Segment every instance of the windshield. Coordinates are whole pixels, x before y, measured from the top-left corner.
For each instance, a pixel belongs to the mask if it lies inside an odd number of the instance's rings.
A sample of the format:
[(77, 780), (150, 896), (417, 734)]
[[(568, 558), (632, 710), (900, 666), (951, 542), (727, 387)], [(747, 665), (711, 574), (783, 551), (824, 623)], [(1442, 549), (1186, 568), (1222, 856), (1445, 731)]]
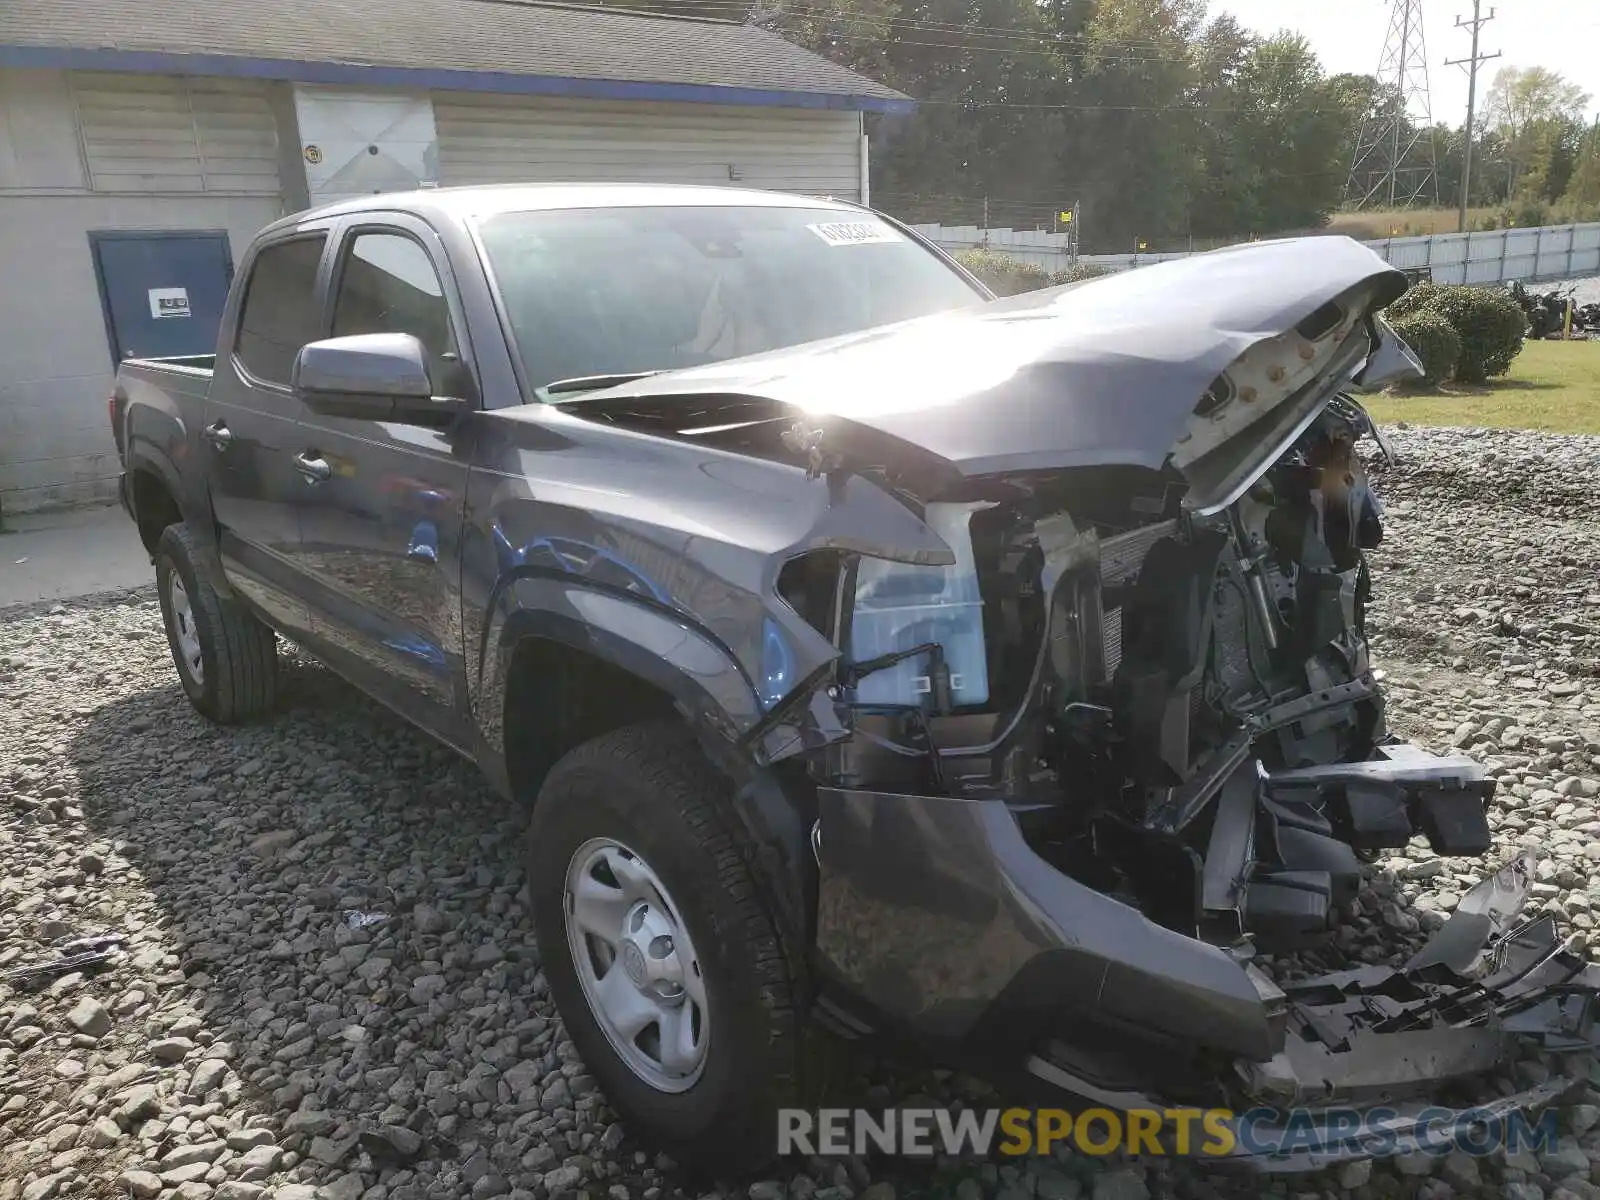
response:
[(499, 214), (481, 222), (481, 239), (529, 382), (545, 400), (545, 385), (579, 377), (668, 370), (707, 364), (870, 328), (979, 302), (983, 298), (938, 256), (870, 213), (820, 209), (721, 206), (554, 210)]

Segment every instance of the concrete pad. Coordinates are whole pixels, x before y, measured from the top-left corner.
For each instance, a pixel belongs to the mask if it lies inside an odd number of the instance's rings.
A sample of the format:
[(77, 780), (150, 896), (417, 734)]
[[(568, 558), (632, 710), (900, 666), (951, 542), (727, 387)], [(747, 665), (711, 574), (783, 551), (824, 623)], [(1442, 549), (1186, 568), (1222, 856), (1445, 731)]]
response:
[(8, 516), (0, 537), (0, 608), (126, 589), (153, 584), (155, 573), (131, 519), (118, 505), (49, 513)]

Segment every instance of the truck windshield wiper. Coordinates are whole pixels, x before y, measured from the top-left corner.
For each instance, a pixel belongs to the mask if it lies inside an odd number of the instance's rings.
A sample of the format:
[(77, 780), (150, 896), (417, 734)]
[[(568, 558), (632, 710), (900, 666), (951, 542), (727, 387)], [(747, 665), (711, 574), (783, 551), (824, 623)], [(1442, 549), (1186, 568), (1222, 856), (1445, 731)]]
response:
[(621, 385), (661, 373), (663, 368), (639, 371), (602, 374), (565, 378), (544, 385), (540, 390), (549, 395), (560, 394), (602, 389)]

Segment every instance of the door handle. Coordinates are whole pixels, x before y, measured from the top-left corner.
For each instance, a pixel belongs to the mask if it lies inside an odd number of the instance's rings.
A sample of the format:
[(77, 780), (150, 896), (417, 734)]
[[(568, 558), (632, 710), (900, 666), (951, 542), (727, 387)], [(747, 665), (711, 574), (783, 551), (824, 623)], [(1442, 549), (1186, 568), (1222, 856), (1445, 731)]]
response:
[(205, 428), (204, 435), (217, 451), (224, 451), (232, 442), (234, 436), (223, 421), (219, 420)]
[(313, 484), (328, 480), (332, 475), (332, 468), (326, 460), (303, 452), (295, 456), (293, 461), (296, 469), (308, 483)]

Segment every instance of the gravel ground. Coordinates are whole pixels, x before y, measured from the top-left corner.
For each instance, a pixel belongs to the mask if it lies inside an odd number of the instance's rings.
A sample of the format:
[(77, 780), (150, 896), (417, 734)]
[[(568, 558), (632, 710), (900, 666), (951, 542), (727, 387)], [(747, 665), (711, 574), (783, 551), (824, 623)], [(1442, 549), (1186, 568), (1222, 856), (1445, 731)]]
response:
[[(143, 1200), (393, 1200), (510, 1195), (521, 1200), (785, 1200), (883, 1200), (922, 1195), (974, 1200), (1136, 1200), (1149, 1196), (1509, 1196), (1524, 1200), (1599, 1196), (1600, 1106), (1575, 1109), (1556, 1152), (1502, 1161), (1418, 1160), (1265, 1183), (1177, 1164), (1066, 1157), (1054, 1162), (914, 1168), (889, 1162), (798, 1162), (745, 1189), (711, 1189), (634, 1146), (596, 1091), (552, 1011), (524, 917), (517, 851), (522, 820), (495, 799), (470, 766), (413, 734), (317, 665), (291, 656), (280, 716), (230, 732), (205, 724), (182, 698), (149, 591), (0, 614), (0, 971), (43, 956), (56, 939), (120, 930), (129, 944), (109, 967), (24, 993), (0, 983), (0, 1200), (132, 1195)], [(1378, 867), (1337, 943), (1313, 956), (1326, 965), (1383, 960), (1438, 925), (1466, 887), (1522, 846), (1540, 855), (1536, 900), (1593, 937), (1600, 890), (1588, 877), (1600, 849), (1600, 506), (1594, 502), (1600, 439), (1404, 428), (1393, 433), (1403, 464), (1380, 473), (1390, 538), (1376, 556), (1375, 646), (1388, 680), (1394, 726), (1434, 749), (1460, 748), (1486, 762), (1502, 784), (1493, 813), (1497, 849), (1486, 862), (1433, 860), (1421, 844)], [(867, 1062), (847, 1089), (868, 1104), (982, 1101), (983, 1084), (949, 1074)], [(1273, 963), (1288, 975), (1317, 963)]]
[[(1576, 281), (1574, 296), (1579, 304), (1600, 303), (1600, 277), (1592, 277)], [(1565, 284), (1555, 285), (1565, 287)]]

